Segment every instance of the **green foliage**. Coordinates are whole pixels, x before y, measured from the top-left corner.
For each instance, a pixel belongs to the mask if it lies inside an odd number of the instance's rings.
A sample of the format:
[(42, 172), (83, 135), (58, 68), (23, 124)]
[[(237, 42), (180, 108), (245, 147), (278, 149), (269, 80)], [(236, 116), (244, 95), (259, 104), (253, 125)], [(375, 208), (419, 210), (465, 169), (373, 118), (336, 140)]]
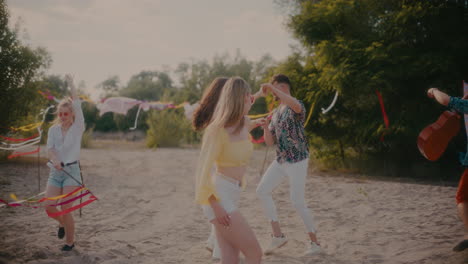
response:
[(10, 29), (8, 25), (9, 15), (5, 0), (0, 0), (0, 118), (1, 122), (0, 127), (0, 133), (3, 134), (8, 131), (7, 127), (25, 125), (22, 120), (26, 116), (31, 113), (36, 113), (40, 108), (41, 97), (37, 92), (37, 80), (43, 70), (49, 66), (51, 59), (45, 49), (41, 48), (33, 48), (23, 44), (18, 38), (19, 26), (14, 30)]
[(143, 71), (138, 74), (133, 76), (132, 76), (127, 86), (121, 89), (118, 93), (122, 96), (128, 97), (141, 100), (154, 101), (159, 101), (166, 90), (172, 88), (172, 81), (167, 73), (161, 72), (157, 72)]
[[(465, 4), (453, 1), (335, 0), (323, 0), (321, 1), (295, 1), (294, 8), (295, 12), (290, 15), (288, 27), (302, 43), (306, 51), (293, 54), (274, 71), (289, 75), (297, 88), (296, 95), (305, 101), (308, 109), (315, 105), (311, 120), (306, 128), (313, 142), (318, 138), (324, 141), (315, 147), (335, 154), (338, 149), (350, 149), (359, 156), (375, 156), (396, 161), (403, 167), (422, 159), (416, 147), (416, 141), (419, 131), (437, 118), (443, 109), (425, 96), (425, 91), (430, 87), (439, 87), (454, 96), (462, 96), (461, 85), (463, 79), (468, 80), (466, 64), (468, 57), (468, 8)], [(387, 113), (390, 120), (390, 130), (385, 129), (378, 99), (376, 93), (377, 89), (382, 94)], [(326, 115), (319, 113), (318, 108), (329, 106), (336, 90), (341, 93), (334, 108)], [(384, 130), (386, 134), (384, 142), (379, 140)]]
[(183, 110), (175, 109), (174, 110), (156, 111), (151, 111), (148, 117), (147, 122), (149, 128), (147, 132), (147, 146), (151, 148), (164, 147), (178, 147), (183, 143), (192, 144), (199, 140), (199, 136), (191, 129), (189, 121), (185, 117), (182, 111)]
[[(175, 72), (177, 79), (177, 86), (173, 85), (173, 81), (167, 72), (143, 71), (133, 76), (126, 86), (121, 86), (118, 77), (114, 76), (102, 82), (99, 86), (107, 96), (121, 96), (150, 101), (155, 101), (172, 102), (176, 104), (184, 102), (194, 103), (200, 100), (204, 90), (216, 77), (225, 76), (229, 77), (234, 76), (241, 76), (251, 85), (253, 93), (257, 91), (260, 84), (269, 80), (265, 78), (275, 63), (270, 55), (263, 56), (259, 61), (249, 61), (238, 52), (233, 59), (227, 54), (220, 56), (215, 56), (211, 62), (203, 61), (195, 61), (191, 63), (180, 63)], [(88, 125), (95, 125), (95, 130), (104, 132), (111, 131), (125, 131), (134, 125), (136, 114), (138, 107), (131, 108), (127, 115), (107, 113), (100, 117), (97, 116), (97, 110), (85, 109), (84, 112)], [(194, 144), (199, 141), (200, 136), (192, 132), (189, 121), (184, 121), (183, 135), (181, 139), (183, 144)], [(148, 129), (148, 123), (149, 113), (158, 110), (152, 110), (148, 112), (141, 111), (137, 129), (144, 130)], [(265, 99), (261, 99), (252, 107), (251, 114), (265, 113), (267, 110)]]

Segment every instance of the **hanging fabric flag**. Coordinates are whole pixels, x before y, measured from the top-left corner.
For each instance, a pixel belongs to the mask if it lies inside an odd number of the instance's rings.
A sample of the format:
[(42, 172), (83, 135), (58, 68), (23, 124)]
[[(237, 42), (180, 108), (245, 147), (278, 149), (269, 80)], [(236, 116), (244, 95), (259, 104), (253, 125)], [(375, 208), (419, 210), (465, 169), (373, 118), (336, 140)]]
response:
[(98, 110), (100, 111), (99, 115), (102, 116), (104, 113), (111, 112), (122, 114), (126, 115), (129, 109), (141, 103), (141, 101), (135, 99), (123, 97), (111, 97), (109, 98), (108, 98), (103, 102), (97, 105)]
[(184, 112), (185, 116), (188, 120), (192, 120), (193, 116), (193, 115), (195, 111), (200, 105), (198, 102), (194, 104), (188, 104), (184, 105)]

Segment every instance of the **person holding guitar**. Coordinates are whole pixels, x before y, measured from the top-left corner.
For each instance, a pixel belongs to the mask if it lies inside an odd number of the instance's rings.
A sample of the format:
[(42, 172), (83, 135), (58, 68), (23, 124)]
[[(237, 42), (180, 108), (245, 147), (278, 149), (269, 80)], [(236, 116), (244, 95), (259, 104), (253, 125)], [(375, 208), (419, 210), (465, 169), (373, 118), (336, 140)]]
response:
[[(460, 160), (465, 169), (460, 179), (456, 196), (457, 207), (459, 215), (464, 224), (466, 231), (468, 230), (468, 150), (466, 154), (461, 156)], [(450, 96), (436, 88), (430, 88), (427, 92), (428, 98), (434, 98), (437, 102), (441, 104), (464, 114), (468, 114), (468, 94), (462, 98), (454, 97)], [(467, 233), (463, 240), (457, 245), (453, 248), (454, 251), (459, 252), (464, 250), (468, 248), (468, 231)]]

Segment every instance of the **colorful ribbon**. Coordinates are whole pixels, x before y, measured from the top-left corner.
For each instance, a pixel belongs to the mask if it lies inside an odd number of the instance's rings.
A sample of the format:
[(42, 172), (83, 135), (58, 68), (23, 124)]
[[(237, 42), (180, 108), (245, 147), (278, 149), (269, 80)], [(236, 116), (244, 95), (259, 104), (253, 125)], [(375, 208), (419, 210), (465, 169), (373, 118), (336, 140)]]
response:
[(26, 131), (24, 132), (30, 131), (39, 127), (42, 125), (42, 122), (39, 122), (35, 123), (19, 127), (10, 127), (10, 130), (17, 131)]
[(54, 213), (47, 211), (46, 211), (49, 217), (54, 218), (55, 218), (62, 215), (67, 214), (78, 209), (83, 207), (97, 200), (97, 198), (93, 195), (91, 195), (88, 200), (70, 208), (65, 210)]
[(248, 117), (252, 119), (256, 119), (261, 118), (267, 116), (271, 114), (271, 112), (263, 114), (252, 115), (248, 115)]
[(41, 199), (38, 201), (39, 203), (47, 200), (56, 200), (66, 198), (75, 194), (83, 190), (88, 190), (87, 188), (83, 187), (79, 186), (81, 187), (78, 187), (74, 190), (67, 194), (65, 194), (53, 197), (45, 197)]
[(255, 138), (251, 137), (251, 142), (255, 144), (265, 143), (263, 142), (265, 142), (263, 134), (259, 139), (253, 139)]
[[(91, 193), (90, 191), (86, 191), (78, 196), (70, 198), (70, 199), (63, 201), (62, 202), (48, 205), (42, 206), (25, 205), (25, 204), (18, 202), (13, 203), (9, 203), (1, 199), (0, 200), (0, 201), (8, 206), (12, 207), (16, 207), (21, 206), (33, 208), (45, 208), (50, 206), (54, 207), (64, 205), (70, 203), (87, 195)], [(39, 203), (39, 201), (29, 201), (25, 200), (22, 202), (26, 201), (32, 203)]]
[[(0, 203), (4, 203), (0, 207), (5, 206), (13, 207), (17, 207), (22, 206), (32, 208), (46, 208), (50, 206), (55, 207), (64, 205), (75, 201), (85, 196), (90, 195), (88, 200), (65, 210), (53, 213), (46, 210), (48, 216), (54, 218), (71, 212), (81, 208), (97, 200), (97, 199), (87, 188), (83, 187), (79, 187), (71, 192), (70, 193), (53, 197), (45, 197), (37, 201), (36, 200), (32, 201), (31, 199), (41, 195), (45, 193), (42, 193), (24, 200), (15, 202), (9, 203), (4, 200), (0, 199)], [(47, 200), (53, 200), (64, 199), (69, 197), (83, 190), (87, 191), (79, 195), (63, 201), (58, 203), (47, 205), (34, 205), (22, 204), (25, 202), (33, 203), (35, 204), (39, 204)], [(18, 198), (13, 194), (9, 195), (15, 200)]]
[(26, 138), (18, 139), (2, 136), (0, 134), (0, 138), (4, 138), (6, 140), (16, 142), (21, 142), (29, 140), (35, 138), (39, 136), (38, 132), (37, 134), (34, 135), (30, 137)]
[[(38, 132), (37, 134), (31, 137), (22, 139), (16, 139), (4, 136), (0, 136), (1, 137), (7, 140), (15, 142), (22, 142), (20, 143), (8, 143), (0, 142), (6, 147), (0, 147), (0, 150), (12, 151), (16, 151), (20, 149), (34, 145), (39, 144), (42, 136), (42, 130), (41, 125), (44, 124), (45, 120), (47, 114), (50, 109), (55, 107), (53, 105), (41, 110), (39, 113), (43, 115), (42, 122), (40, 122), (17, 128), (11, 128), (11, 129), (24, 131), (31, 130), (31, 128), (37, 128)], [(39, 146), (36, 150), (27, 152), (18, 152), (8, 156), (8, 160), (9, 159), (20, 156), (38, 153), (40, 150)]]
[[(381, 109), (381, 110), (383, 117), (385, 125), (388, 130), (389, 127), (389, 120), (387, 114), (385, 110), (384, 104), (382, 96), (378, 90), (376, 90), (376, 93), (378, 97)], [(384, 142), (384, 137), (385, 133), (383, 133), (380, 139), (380, 141)]]
[(21, 156), (33, 154), (38, 153), (40, 151), (40, 147), (39, 146), (36, 150), (28, 152), (17, 152), (12, 154), (7, 157), (9, 159)]
[(330, 106), (326, 109), (323, 108), (321, 109), (323, 114), (325, 114), (329, 112), (334, 106), (337, 100), (339, 92), (338, 94), (338, 90), (337, 92), (336, 90), (334, 98)]

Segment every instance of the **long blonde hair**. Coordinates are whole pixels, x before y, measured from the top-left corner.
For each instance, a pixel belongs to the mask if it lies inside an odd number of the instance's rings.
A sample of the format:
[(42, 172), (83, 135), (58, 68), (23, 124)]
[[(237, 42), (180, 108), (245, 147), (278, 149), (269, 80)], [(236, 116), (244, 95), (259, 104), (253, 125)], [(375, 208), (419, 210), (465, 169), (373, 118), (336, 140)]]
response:
[(213, 114), (212, 121), (210, 125), (206, 128), (221, 128), (233, 126), (238, 124), (236, 128), (234, 129), (234, 133), (239, 133), (244, 126), (244, 122), (245, 96), (249, 94), (251, 90), (249, 84), (245, 80), (240, 77), (230, 77), (227, 81), (222, 89), (220, 97)]
[(59, 112), (61, 108), (68, 108), (73, 118), (72, 124), (74, 122), (75, 118), (72, 104), (73, 104), (71, 97), (67, 97), (67, 98), (62, 99), (58, 105), (55, 112), (54, 113), (55, 117), (53, 121), (52, 122), (53, 125), (57, 125), (61, 123), (60, 121)]

